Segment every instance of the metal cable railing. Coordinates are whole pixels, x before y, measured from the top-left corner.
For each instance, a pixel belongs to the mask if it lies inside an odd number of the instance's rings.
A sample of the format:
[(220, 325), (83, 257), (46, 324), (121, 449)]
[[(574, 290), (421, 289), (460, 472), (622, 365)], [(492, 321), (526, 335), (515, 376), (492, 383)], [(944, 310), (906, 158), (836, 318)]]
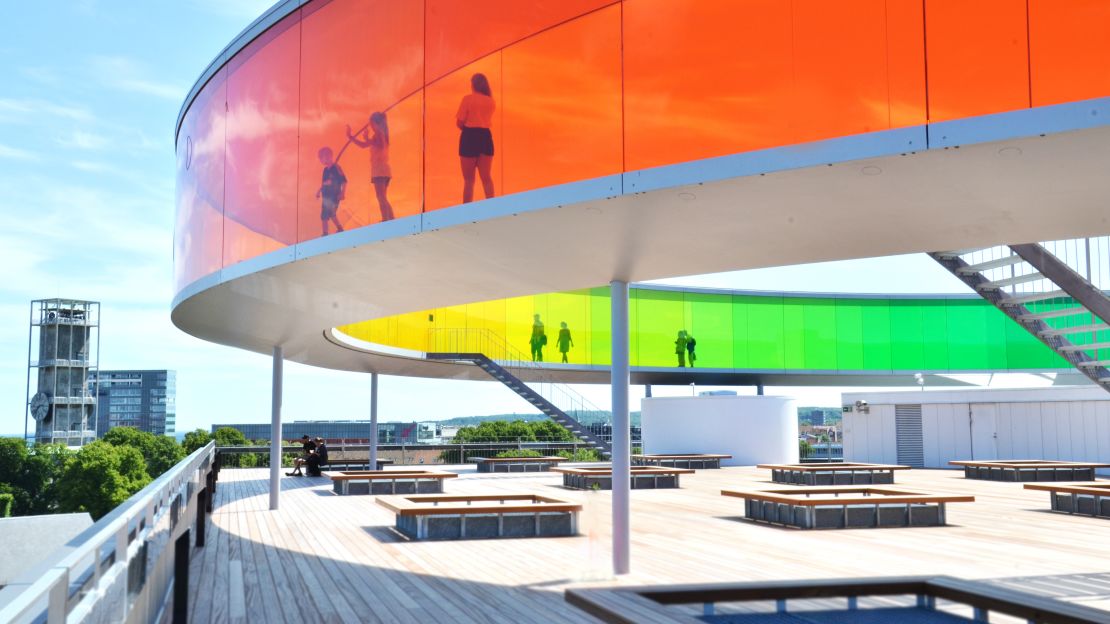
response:
[(611, 423), (612, 415), (610, 410), (602, 410), (580, 394), (565, 384), (551, 381), (552, 370), (545, 367), (544, 363), (535, 361), (508, 343), (504, 338), (487, 329), (469, 328), (434, 328), (429, 330), (427, 351), (434, 353), (479, 353), (489, 358), (522, 380), (532, 389), (578, 422), (603, 420)]

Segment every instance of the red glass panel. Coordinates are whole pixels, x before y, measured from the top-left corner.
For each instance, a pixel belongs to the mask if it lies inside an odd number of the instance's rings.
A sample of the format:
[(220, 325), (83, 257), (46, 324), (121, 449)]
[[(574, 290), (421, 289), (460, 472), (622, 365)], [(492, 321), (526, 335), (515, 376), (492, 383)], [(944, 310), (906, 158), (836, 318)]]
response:
[(925, 2), (928, 74), (929, 120), (940, 121), (1026, 108), (1030, 105), (1029, 96), (1026, 0), (929, 0)]
[[(322, 234), (322, 199), (316, 196), (322, 181), (321, 149), (327, 148), (339, 164), (347, 180), (344, 198), (338, 204), (337, 218), (345, 230), (380, 221), (384, 218), (418, 214), (421, 207), (422, 144), (421, 101), (423, 42), (423, 2), (419, 0), (334, 0), (325, 3), (307, 5), (301, 27), (300, 125), (297, 240), (316, 238)], [(348, 140), (346, 129), (349, 125), (361, 144), (371, 137), (359, 134), (373, 112), (384, 112), (390, 143), (385, 147), (377, 142), (365, 148)], [(384, 173), (382, 163), (388, 165), (390, 181), (383, 187), (385, 202), (379, 203), (371, 177), (371, 152), (378, 161), (378, 173)], [(336, 232), (334, 223), (329, 223), (329, 232)]]
[(675, 2), (671, 0), (625, 0), (624, 5), (625, 150), (626, 170), (631, 170), (787, 144), (794, 140), (790, 125), (792, 94), (792, 20), (790, 3), (777, 0)]
[(299, 13), (294, 13), (256, 40), (232, 59), (228, 66), (227, 99), (228, 104), (225, 191), (224, 266), (228, 265), (296, 243), (296, 198), (297, 190), (299, 41), (300, 31)]
[(505, 49), (503, 53), (503, 132), (504, 194), (618, 173), (621, 169), (620, 6), (612, 6), (553, 28)]
[(473, 62), (512, 43), (535, 34), (542, 30), (582, 15), (594, 9), (614, 3), (614, 0), (530, 0), (526, 1), (508, 0), (426, 0), (427, 36), (426, 75), (428, 81), (432, 81)]
[(1032, 105), (1037, 106), (1101, 97), (1110, 96), (1110, 3), (1105, 0), (1029, 0), (1032, 95)]
[(887, 38), (887, 51), (890, 117), (890, 127), (897, 128), (927, 123), (925, 70), (924, 21), (923, 9), (921, 0), (886, 0)]

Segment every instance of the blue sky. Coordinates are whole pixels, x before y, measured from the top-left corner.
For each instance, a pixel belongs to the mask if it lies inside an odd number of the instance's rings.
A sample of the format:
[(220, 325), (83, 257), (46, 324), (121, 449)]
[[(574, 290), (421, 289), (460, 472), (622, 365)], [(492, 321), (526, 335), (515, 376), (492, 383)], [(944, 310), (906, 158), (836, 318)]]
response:
[[(174, 328), (169, 320), (174, 212), (174, 123), (185, 93), (208, 62), (253, 19), (271, 5), (271, 0), (176, 0), (172, 2), (120, 2), (75, 0), (16, 4), (7, 9), (0, 36), (0, 285), (0, 433), (21, 432), (24, 418), (29, 300), (52, 297), (86, 298), (102, 302), (101, 368), (170, 368), (178, 371), (178, 430), (206, 427), (213, 422), (263, 422), (269, 420), (269, 358), (195, 340)], [(792, 267), (668, 280), (676, 284), (755, 289), (874, 292), (966, 292), (963, 286), (923, 255)], [(530, 405), (495, 383), (386, 378), (381, 381), (382, 420), (430, 420), (458, 415), (530, 411)], [(369, 380), (367, 375), (329, 371), (290, 364), (286, 368), (285, 419), (365, 418), (368, 414)], [(782, 389), (808, 403), (838, 404), (838, 389)], [(598, 405), (608, 405), (608, 387), (580, 388)], [(655, 388), (655, 395), (689, 393), (687, 387)]]

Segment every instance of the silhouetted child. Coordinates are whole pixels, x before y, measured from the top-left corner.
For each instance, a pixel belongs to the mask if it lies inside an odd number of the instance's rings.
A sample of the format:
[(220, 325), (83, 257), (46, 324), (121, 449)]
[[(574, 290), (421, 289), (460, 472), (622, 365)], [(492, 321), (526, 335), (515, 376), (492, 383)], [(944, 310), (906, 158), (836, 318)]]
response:
[(322, 231), (324, 236), (329, 235), (329, 221), (334, 223), (338, 232), (345, 231), (337, 217), (339, 203), (345, 196), (345, 190), (347, 179), (339, 165), (335, 162), (332, 150), (326, 146), (318, 150), (318, 158), (324, 167), (322, 175), (322, 183), (320, 189), (316, 192), (316, 197), (322, 199), (321, 212)]
[[(350, 126), (347, 126), (347, 134), (350, 141), (361, 148), (370, 148), (371, 182), (374, 187), (376, 196), (383, 221), (392, 220), (394, 216), (392, 207), (387, 197), (387, 192), (391, 177), (391, 168), (389, 162), (389, 147), (390, 143), (388, 123), (385, 113), (379, 111), (373, 113), (370, 117), (368, 126), (358, 133), (352, 135)], [(368, 133), (373, 130), (372, 136)]]

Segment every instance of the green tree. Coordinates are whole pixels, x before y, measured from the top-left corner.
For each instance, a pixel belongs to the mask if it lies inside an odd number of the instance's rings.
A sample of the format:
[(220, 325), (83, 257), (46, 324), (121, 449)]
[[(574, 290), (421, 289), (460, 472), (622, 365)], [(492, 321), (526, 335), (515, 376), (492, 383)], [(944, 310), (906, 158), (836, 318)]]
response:
[(556, 455), (573, 462), (600, 462), (602, 459), (600, 453), (594, 449), (579, 448), (573, 452), (569, 450), (559, 450)]
[(54, 491), (55, 484), (71, 452), (64, 445), (56, 444), (37, 444), (29, 450), (23, 440), (18, 438), (0, 438), (0, 493), (12, 494), (14, 514), (21, 515), (31, 515), (46, 514), (56, 511), (57, 506)]
[(4, 493), (0, 493), (0, 518), (12, 517), (14, 498), (13, 494)]
[(806, 440), (799, 439), (799, 455), (801, 459), (806, 459), (812, 454), (813, 448)]
[(496, 454), (495, 457), (500, 458), (514, 458), (537, 457), (542, 457), (543, 455), (538, 451), (527, 449), (511, 449)]
[(199, 428), (186, 434), (183, 440), (182, 445), (183, 449), (187, 455), (208, 444), (212, 439), (211, 435), (205, 430)]
[(133, 427), (114, 427), (104, 435), (103, 441), (116, 446), (129, 446), (138, 450), (142, 455), (146, 464), (147, 473), (153, 480), (171, 468), (185, 457), (185, 450), (168, 436), (162, 436), (147, 432), (141, 431)]
[(150, 482), (143, 457), (139, 450), (130, 446), (115, 446), (103, 441), (95, 441), (81, 448), (67, 464), (58, 484), (58, 495), (61, 512), (89, 512), (95, 521), (106, 514)]
[(245, 446), (250, 443), (245, 436), (238, 430), (231, 427), (221, 427), (214, 432), (213, 437), (216, 441), (217, 446)]

